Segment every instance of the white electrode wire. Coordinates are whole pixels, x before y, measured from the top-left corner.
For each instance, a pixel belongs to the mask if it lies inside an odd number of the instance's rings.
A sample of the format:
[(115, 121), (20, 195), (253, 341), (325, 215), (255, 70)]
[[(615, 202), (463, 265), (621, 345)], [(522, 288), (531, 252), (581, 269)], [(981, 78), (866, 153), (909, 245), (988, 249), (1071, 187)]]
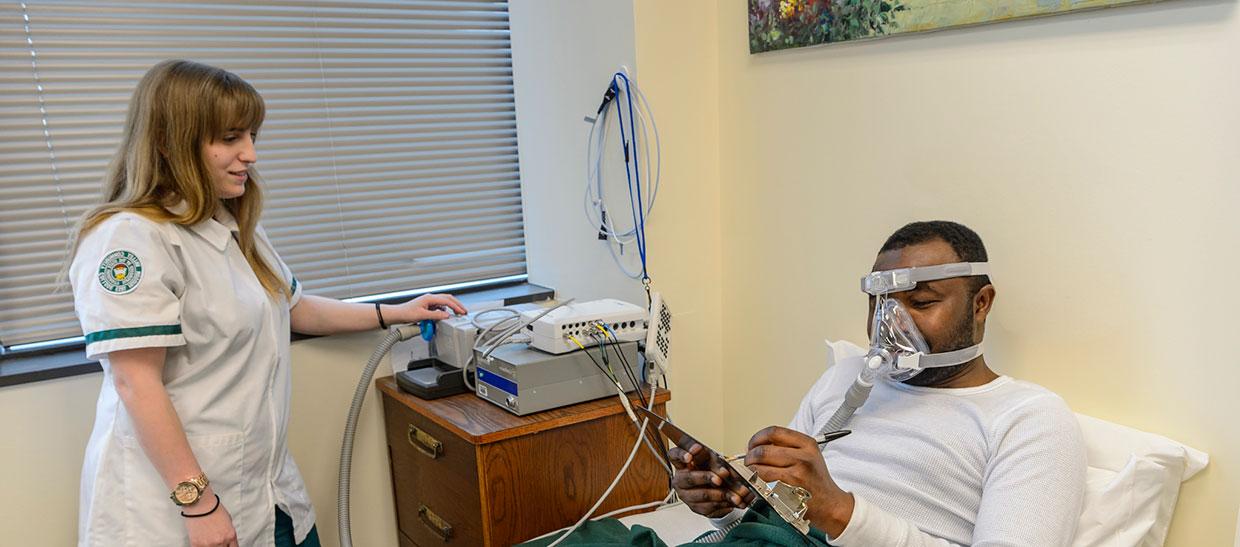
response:
[[(664, 454), (660, 454), (651, 442), (648, 436), (645, 436), (643, 432), (640, 432), (644, 438), (646, 446), (650, 453), (654, 456), (656, 460), (667, 472), (670, 478), (674, 475), (674, 471), (668, 462), (664, 460), (667, 455), (665, 450)], [(646, 410), (652, 412), (655, 403), (654, 399), (658, 387), (652, 384), (649, 398)], [(610, 515), (604, 515), (598, 518), (604, 518)]]
[[(627, 245), (636, 244), (636, 228), (628, 230), (622, 234), (616, 232), (613, 215), (604, 221), (600, 219), (597, 223), (592, 223), (592, 226), (598, 226), (600, 231), (609, 238), (608, 251), (613, 261), (625, 276), (634, 279), (641, 279), (641, 269), (639, 265), (633, 270), (626, 266), (617, 249)], [(590, 182), (587, 183), (584, 204), (588, 221), (592, 221), (591, 212), (597, 207), (601, 218), (605, 201), (604, 189), (600, 179), (598, 184)], [(602, 154), (601, 146), (604, 141), (599, 139), (599, 149), (595, 157), (601, 158)], [(604, 131), (607, 123), (606, 117), (602, 116)], [(595, 165), (595, 169), (601, 169), (601, 159)], [(597, 195), (591, 190), (597, 188)]]
[(559, 538), (546, 547), (554, 547), (558, 545), (562, 542), (593, 515), (618, 484), (634, 460), (637, 453), (642, 445), (642, 441), (645, 436), (644, 431), (648, 423), (648, 418), (643, 418), (638, 433), (638, 438), (634, 444), (624, 464), (612, 482), (588, 512), (571, 527)]
[[(614, 510), (599, 516), (593, 520), (597, 520), (610, 517), (627, 512), (651, 508), (657, 508), (664, 505), (672, 504), (676, 492), (672, 489), (663, 500), (626, 507)], [(535, 541), (550, 536), (566, 529), (567, 528), (559, 528), (526, 541)]]
[[(585, 200), (587, 220), (593, 230), (603, 226), (603, 232), (608, 236), (626, 244), (635, 242), (636, 227), (623, 232), (615, 231), (614, 216), (604, 221), (601, 213), (605, 209), (602, 164), (610, 119), (606, 115), (613, 105), (627, 99), (622, 89), (613, 101), (607, 104), (591, 126), (588, 138), (587, 181)], [(632, 96), (637, 98), (635, 113), (638, 135), (632, 140), (641, 141), (646, 158), (654, 158), (653, 162), (647, 161), (644, 168), (648, 201), (642, 205), (646, 216), (650, 215), (660, 187), (661, 171), (661, 150), (660, 135), (649, 104), (637, 83), (630, 81)], [(654, 154), (651, 153), (650, 132), (654, 134)]]
[[(564, 533), (565, 534), (547, 547), (553, 547), (561, 542), (586, 521), (591, 520), (591, 516), (603, 502), (625, 474), (633, 461), (639, 445), (643, 442), (655, 456), (656, 460), (662, 462), (658, 454), (654, 453), (654, 449), (645, 433), (649, 420), (644, 417), (640, 425), (633, 421), (638, 426), (637, 433), (640, 439), (635, 445), (624, 465), (608, 488), (585, 515)], [(592, 520), (607, 518), (624, 512), (666, 505), (675, 498), (675, 490), (670, 490), (663, 500), (622, 508), (600, 515)], [(653, 411), (654, 399), (657, 388), (652, 384), (650, 398), (646, 407), (647, 411)], [(531, 541), (547, 537), (565, 529), (565, 527), (528, 540)]]
[[(475, 355), (486, 340), (487, 335), (496, 329), (510, 322), (520, 322), (520, 312), (510, 308), (495, 308), (477, 312), (471, 320), (471, 325), (481, 330), (476, 337), (474, 345), (471, 349), (470, 354), (461, 370), (463, 382), (470, 391), (476, 392), (476, 384), (469, 379), (469, 372), (475, 360)], [(497, 320), (484, 327), (478, 322), (482, 317), (495, 313), (507, 313), (512, 315)]]
[[(653, 112), (641, 88), (635, 82), (631, 82), (633, 93), (638, 99), (639, 113), (644, 110), (644, 114), (637, 117), (638, 127), (642, 136), (645, 158), (654, 158), (654, 172), (652, 178), (650, 171), (652, 162), (648, 161), (646, 165), (647, 179), (647, 190), (649, 197), (649, 206), (645, 209), (647, 218), (652, 211), (659, 189), (659, 180), (661, 176), (661, 148), (660, 137)], [(656, 153), (652, 157), (650, 141), (647, 137), (648, 132), (646, 126), (648, 119), (654, 136), (654, 149)]]
[(609, 244), (608, 246), (609, 253), (615, 263), (624, 275), (632, 279), (641, 279), (641, 272), (640, 265), (633, 271), (631, 271), (625, 266), (621, 257), (618, 253), (616, 244)]
[(614, 510), (599, 516), (594, 520), (608, 518), (613, 516), (631, 511), (650, 508), (656, 508), (670, 503), (674, 496), (674, 490), (671, 490), (667, 496), (662, 500), (653, 502), (626, 507)]
[(615, 216), (604, 218), (606, 208), (605, 197), (605, 187), (602, 183), (602, 162), (605, 154), (604, 149), (606, 142), (607, 130), (611, 122), (607, 114), (613, 106), (609, 102), (591, 128), (590, 140), (594, 143), (587, 149), (594, 152), (588, 158), (594, 158), (592, 161), (588, 159), (587, 180), (586, 191), (583, 202), (588, 223), (619, 244), (631, 244), (636, 242), (636, 227), (621, 233), (617, 231), (614, 220)]
[(609, 103), (604, 106), (598, 117), (594, 119), (588, 137), (587, 154), (587, 183), (584, 204), (588, 222), (593, 227), (599, 227), (608, 236), (622, 241), (626, 243), (633, 241), (624, 239), (634, 234), (635, 230), (630, 230), (622, 234), (616, 233), (613, 223), (602, 218), (602, 213), (605, 208), (604, 197), (605, 190), (601, 184), (602, 178), (602, 165), (604, 154), (604, 147), (607, 140), (607, 132), (611, 122), (608, 114), (613, 105)]
[(493, 345), (497, 347), (516, 333), (522, 325), (519, 318), (515, 323), (509, 324), (505, 321), (500, 321), (493, 324), (484, 329), (478, 336), (475, 342), (474, 351), (485, 351), (488, 355)]
[[(622, 71), (628, 78), (631, 89), (638, 100), (638, 110), (640, 114), (637, 118), (645, 148), (645, 158), (651, 158), (649, 141), (646, 137), (647, 131), (645, 126), (646, 120), (649, 120), (654, 136), (654, 148), (656, 152), (654, 156), (654, 178), (649, 177), (650, 161), (647, 162), (647, 189), (651, 205), (646, 210), (646, 216), (650, 215), (658, 192), (659, 186), (658, 182), (661, 175), (661, 150), (660, 137), (653, 111), (643, 91), (629, 71), (627, 66), (622, 65)], [(653, 186), (649, 183), (654, 180)]]
[(553, 311), (574, 302), (576, 298), (571, 298), (543, 311), (539, 314), (531, 319), (518, 322), (517, 324), (501, 332), (501, 334), (495, 337), (493, 342), (485, 345), (486, 348), (483, 352), (482, 358), (489, 357), (491, 353), (517, 332), (528, 325), (532, 324)]
[[(629, 137), (633, 147), (632, 154), (637, 156), (639, 146), (644, 152), (645, 165), (637, 164), (638, 186), (644, 173), (644, 203), (638, 203), (637, 196), (630, 187), (628, 202), (630, 210), (641, 209), (642, 213), (633, 217), (649, 218), (659, 190), (661, 175), (661, 147), (660, 136), (652, 109), (640, 87), (630, 76), (627, 67), (621, 67), (624, 76), (629, 78), (627, 86), (616, 85), (617, 93), (593, 121), (588, 135), (586, 168), (587, 172), (586, 190), (583, 202), (587, 221), (591, 229), (607, 237), (609, 253), (619, 269), (629, 278), (640, 279), (643, 273), (642, 269), (631, 270), (616, 249), (637, 243), (638, 225), (622, 232), (616, 227), (615, 215), (607, 215), (606, 196), (602, 167), (610, 122), (607, 114), (612, 107), (620, 108), (620, 102), (633, 102), (632, 114), (636, 134)], [(655, 136), (652, 155), (650, 132)]]
[[(513, 317), (499, 320), (483, 329), (476, 338), (475, 343), (475, 348), (479, 349), (483, 348), (491, 342), (497, 340), (500, 335), (514, 325), (520, 322), (520, 317)], [(516, 334), (511, 335), (516, 337)]]
[[(484, 310), (477, 312), (471, 320), (471, 324), (478, 329), (485, 329), (488, 327), (492, 327), (498, 323), (519, 318), (520, 312), (514, 309), (501, 307)], [(484, 316), (495, 313), (505, 313), (510, 315), (507, 317), (498, 319), (494, 322), (485, 326), (479, 323)]]

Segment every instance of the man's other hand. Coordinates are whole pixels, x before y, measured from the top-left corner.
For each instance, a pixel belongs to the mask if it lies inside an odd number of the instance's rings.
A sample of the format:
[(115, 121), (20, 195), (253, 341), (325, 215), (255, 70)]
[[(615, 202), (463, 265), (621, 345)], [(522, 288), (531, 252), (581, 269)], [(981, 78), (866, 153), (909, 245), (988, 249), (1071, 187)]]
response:
[(699, 444), (695, 444), (687, 451), (677, 447), (672, 447), (669, 452), (675, 470), (672, 480), (672, 484), (680, 499), (696, 513), (713, 518), (723, 517), (735, 508), (746, 508), (755, 495), (742, 485), (736, 485), (733, 490), (726, 486), (732, 471), (713, 461), (707, 450)]

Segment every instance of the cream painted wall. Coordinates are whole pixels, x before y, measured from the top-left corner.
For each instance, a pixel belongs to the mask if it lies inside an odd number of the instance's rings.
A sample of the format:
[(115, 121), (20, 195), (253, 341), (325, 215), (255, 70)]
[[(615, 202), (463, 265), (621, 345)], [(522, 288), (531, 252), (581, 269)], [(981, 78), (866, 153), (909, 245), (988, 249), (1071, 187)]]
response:
[(663, 184), (648, 231), (656, 290), (662, 291), (674, 313), (670, 381), (674, 399), (668, 409), (674, 419), (710, 445), (723, 442), (726, 423), (720, 419), (724, 412), (722, 328), (722, 253), (720, 204), (719, 109), (718, 96), (711, 87), (718, 78), (718, 23), (715, 9), (695, 10), (693, 17), (685, 17), (683, 3), (652, 0), (636, 2), (637, 54), (640, 82), (653, 107), (661, 134), (663, 155)]
[[(646, 2), (635, 10), (632, 2), (608, 0), (513, 0), (510, 5), (527, 250), (531, 282), (554, 287), (561, 298), (591, 299), (609, 296), (643, 304), (646, 298), (639, 282), (623, 277), (585, 221), (583, 211), (586, 141), (589, 128), (582, 117), (594, 115), (611, 75), (623, 64), (633, 70), (655, 111), (663, 144), (662, 182), (654, 212), (647, 222), (649, 267), (654, 289), (663, 292), (674, 312), (673, 362), (669, 376), (673, 394), (669, 410), (679, 423), (701, 433), (705, 441), (722, 440), (724, 424), (716, 418), (721, 413), (720, 276), (717, 103), (714, 92), (699, 97), (694, 90), (700, 83), (717, 80), (716, 22), (713, 16), (677, 21), (668, 3)], [(667, 40), (647, 39), (634, 50), (634, 17), (637, 27), (679, 32)], [(623, 165), (613, 160), (604, 177), (613, 193), (624, 186)], [(607, 153), (616, 154), (619, 146), (613, 139)]]
[(78, 495), (83, 454), (93, 425), (94, 410), (102, 374), (94, 374), (0, 388), (0, 416), (4, 417), (0, 455), (0, 533), (5, 544), (34, 546), (73, 545), (77, 542)]
[(739, 448), (758, 427), (787, 421), (805, 390), (822, 371), (824, 337), (864, 340), (865, 304), (856, 286), (886, 235), (909, 220), (938, 218), (961, 220), (983, 235), (991, 254), (999, 296), (987, 335), (989, 361), (998, 371), (1045, 385), (1063, 395), (1075, 410), (1174, 438), (1212, 454), (1211, 466), (1184, 486), (1168, 545), (1225, 545), (1232, 542), (1240, 493), (1240, 384), (1236, 352), (1227, 345), (1236, 335), (1239, 294), (1224, 287), (1240, 264), (1236, 163), (1240, 134), (1240, 18), (1235, 3), (1180, 1), (913, 36), (749, 56), (745, 3), (734, 0), (719, 4), (719, 79), (725, 393), (747, 392), (751, 404), (728, 407), (726, 437), (731, 448)]

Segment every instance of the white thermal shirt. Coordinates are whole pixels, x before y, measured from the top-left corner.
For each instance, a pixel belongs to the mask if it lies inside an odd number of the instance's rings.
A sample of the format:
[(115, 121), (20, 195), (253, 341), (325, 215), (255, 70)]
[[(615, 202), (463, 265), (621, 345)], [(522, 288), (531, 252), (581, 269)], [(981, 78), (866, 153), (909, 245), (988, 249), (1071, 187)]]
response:
[[(1070, 545), (1083, 503), (1086, 462), (1084, 443), (1075, 415), (1058, 395), (1034, 384), (1002, 376), (980, 387), (952, 389), (915, 387), (885, 380), (878, 380), (869, 398), (846, 426), (854, 434), (828, 444), (824, 453), (830, 474), (840, 487), (853, 493), (857, 503), (847, 528), (830, 543), (842, 547), (866, 545), (903, 546), (967, 545), (997, 547)], [(835, 362), (810, 389), (789, 427), (813, 436), (827, 422), (862, 367), (865, 350), (848, 342), (831, 344)]]

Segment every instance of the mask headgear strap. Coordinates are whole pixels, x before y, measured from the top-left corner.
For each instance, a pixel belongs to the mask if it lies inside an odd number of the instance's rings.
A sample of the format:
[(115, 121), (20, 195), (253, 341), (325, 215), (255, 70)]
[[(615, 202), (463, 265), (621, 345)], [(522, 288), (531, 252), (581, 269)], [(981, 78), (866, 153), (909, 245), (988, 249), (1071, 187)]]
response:
[(959, 365), (969, 362), (984, 353), (984, 344), (980, 342), (978, 344), (958, 350), (940, 353), (924, 354), (919, 352), (912, 354), (904, 354), (897, 356), (897, 367), (903, 369), (921, 369)]
[(871, 272), (862, 278), (861, 285), (862, 291), (872, 295), (879, 296), (894, 292), (908, 291), (916, 287), (918, 282), (969, 276), (989, 275), (989, 265), (985, 262), (961, 262), (929, 266), (904, 268)]

